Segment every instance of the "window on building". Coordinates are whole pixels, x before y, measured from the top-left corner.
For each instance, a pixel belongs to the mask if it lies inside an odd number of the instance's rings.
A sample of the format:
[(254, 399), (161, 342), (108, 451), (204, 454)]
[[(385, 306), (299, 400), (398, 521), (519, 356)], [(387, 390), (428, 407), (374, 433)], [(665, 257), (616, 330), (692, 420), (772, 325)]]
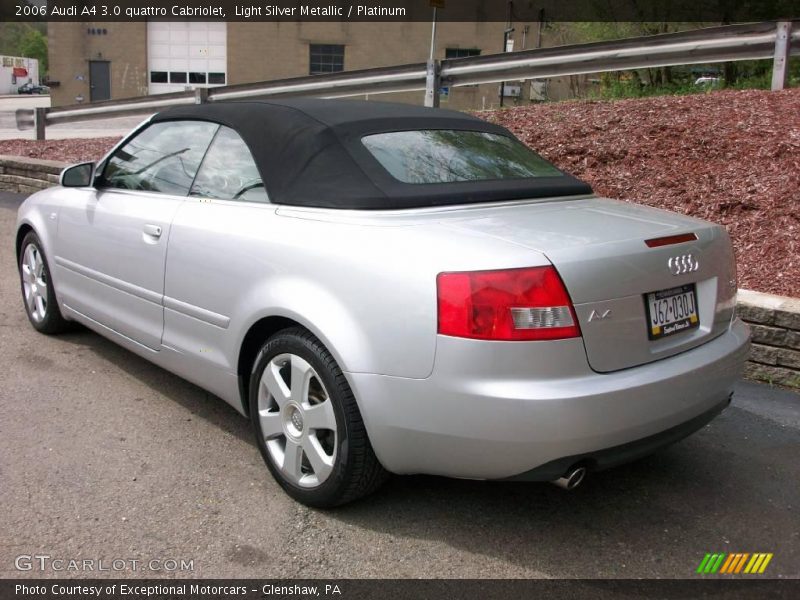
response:
[(224, 73), (213, 72), (208, 74), (208, 84), (226, 84), (226, 74)]
[(326, 44), (310, 44), (310, 60), (309, 73), (312, 75), (339, 72), (344, 71), (344, 53), (345, 49), (344, 45)]
[(177, 84), (183, 84), (187, 83), (187, 72), (170, 72), (170, 83)]
[(191, 72), (188, 74), (189, 84), (206, 84), (206, 73), (202, 72)]
[(462, 58), (467, 57), (478, 56), (481, 54), (481, 50), (476, 48), (446, 48), (445, 55), (446, 59)]
[(167, 72), (163, 71), (150, 71), (150, 83), (167, 83), (168, 79), (167, 76)]

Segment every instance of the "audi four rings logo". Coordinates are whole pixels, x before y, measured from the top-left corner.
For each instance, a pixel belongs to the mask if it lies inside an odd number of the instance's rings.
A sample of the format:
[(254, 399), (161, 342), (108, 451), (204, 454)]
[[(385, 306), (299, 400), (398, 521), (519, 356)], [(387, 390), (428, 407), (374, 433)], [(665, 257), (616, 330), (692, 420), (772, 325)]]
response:
[(672, 275), (676, 276), (696, 271), (700, 268), (699, 260), (691, 254), (687, 254), (685, 255), (675, 256), (668, 258), (668, 267)]

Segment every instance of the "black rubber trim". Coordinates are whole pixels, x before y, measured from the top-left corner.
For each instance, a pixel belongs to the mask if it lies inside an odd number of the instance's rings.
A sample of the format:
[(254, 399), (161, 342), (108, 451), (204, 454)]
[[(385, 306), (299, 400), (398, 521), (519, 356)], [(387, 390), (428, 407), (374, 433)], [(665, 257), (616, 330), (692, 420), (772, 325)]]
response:
[(589, 471), (599, 471), (637, 460), (686, 437), (700, 429), (712, 420), (730, 404), (733, 392), (726, 399), (705, 412), (683, 423), (659, 433), (624, 444), (592, 452), (569, 456), (553, 460), (531, 470), (503, 480), (510, 481), (552, 481), (565, 475), (570, 468), (577, 465), (585, 466)]

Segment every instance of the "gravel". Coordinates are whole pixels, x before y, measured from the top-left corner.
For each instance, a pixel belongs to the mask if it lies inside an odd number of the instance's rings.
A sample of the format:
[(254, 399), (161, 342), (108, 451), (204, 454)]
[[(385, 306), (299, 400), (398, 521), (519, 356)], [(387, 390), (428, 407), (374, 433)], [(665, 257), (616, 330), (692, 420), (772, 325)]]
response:
[[(702, 94), (610, 101), (578, 101), (540, 104), (475, 114), (508, 127), (523, 141), (558, 166), (586, 180), (602, 195), (688, 214), (725, 225), (732, 237), (737, 257), (740, 287), (800, 298), (800, 88), (781, 91), (718, 91)], [(107, 138), (42, 141), (24, 140), (0, 141), (0, 154), (76, 162), (101, 157), (119, 138)]]

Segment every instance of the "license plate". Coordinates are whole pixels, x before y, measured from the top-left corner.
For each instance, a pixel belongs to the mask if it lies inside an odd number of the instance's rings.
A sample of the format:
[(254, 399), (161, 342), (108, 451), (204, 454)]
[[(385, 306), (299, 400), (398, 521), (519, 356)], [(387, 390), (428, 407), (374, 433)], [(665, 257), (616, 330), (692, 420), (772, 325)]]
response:
[(665, 290), (649, 293), (645, 296), (648, 320), (648, 336), (651, 341), (699, 327), (699, 318), (696, 300), (695, 284), (687, 284), (682, 286)]

